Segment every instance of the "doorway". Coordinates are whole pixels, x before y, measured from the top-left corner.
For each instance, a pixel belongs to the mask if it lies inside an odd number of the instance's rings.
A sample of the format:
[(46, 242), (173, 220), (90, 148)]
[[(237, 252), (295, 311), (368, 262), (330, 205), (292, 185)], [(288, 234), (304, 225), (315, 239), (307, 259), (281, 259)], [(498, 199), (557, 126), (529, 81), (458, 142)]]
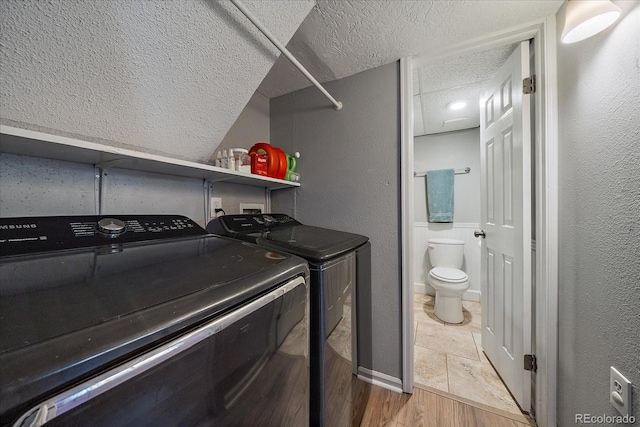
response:
[[(417, 387), (444, 392), (466, 402), (470, 401), (516, 418), (522, 413), (482, 347), (481, 318), (487, 318), (488, 304), (481, 304), (481, 241), (472, 234), (481, 228), (481, 163), (481, 138), (480, 134), (481, 114), (480, 104), (486, 87), (519, 46), (517, 43), (499, 47), (413, 68), (414, 94), (414, 228), (414, 317), (416, 324), (414, 348), (414, 380)], [(468, 289), (462, 295), (463, 320), (459, 323), (443, 322), (435, 312), (435, 291), (428, 278), (433, 267), (430, 248), (435, 239), (454, 239), (464, 253), (460, 267), (469, 279)], [(451, 187), (454, 203), (451, 218), (445, 222), (434, 221), (426, 191), (431, 181), (425, 177), (427, 170), (454, 169), (454, 178)]]
[(543, 89), (536, 94), (534, 133), (536, 189), (535, 200), (536, 242), (534, 294), (532, 304), (527, 308), (535, 311), (537, 322), (534, 326), (538, 369), (531, 408), (539, 425), (552, 425), (555, 419), (556, 379), (555, 360), (557, 352), (556, 336), (557, 306), (557, 230), (555, 226), (557, 221), (557, 126), (555, 58), (555, 17), (550, 18), (518, 28), (506, 30), (486, 38), (459, 45), (441, 52), (436, 52), (427, 58), (409, 58), (401, 60), (402, 145), (401, 174), (402, 178), (403, 282), (403, 390), (410, 393), (414, 385), (414, 339), (415, 335), (414, 282), (418, 281), (413, 255), (416, 244), (414, 233), (414, 171), (413, 122), (413, 69), (429, 64), (435, 64), (457, 57), (497, 48), (529, 39), (534, 39), (536, 63), (535, 70), (539, 84)]

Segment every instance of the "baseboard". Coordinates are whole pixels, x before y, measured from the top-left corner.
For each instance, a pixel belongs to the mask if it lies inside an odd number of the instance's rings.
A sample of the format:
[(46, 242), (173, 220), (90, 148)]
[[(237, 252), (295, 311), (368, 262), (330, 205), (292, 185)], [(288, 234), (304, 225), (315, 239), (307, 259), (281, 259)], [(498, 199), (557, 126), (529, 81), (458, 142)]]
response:
[(403, 393), (402, 386), (402, 381), (398, 378), (397, 378), (359, 366), (358, 369), (358, 373), (357, 377), (361, 380), (386, 389), (399, 393)]
[(475, 301), (479, 302), (481, 297), (481, 292), (476, 290), (469, 290), (465, 292), (464, 293), (462, 299), (466, 301)]
[[(419, 293), (431, 295), (435, 295), (435, 293), (431, 287), (426, 284), (418, 282), (414, 282), (414, 292)], [(480, 302), (481, 292), (476, 290), (468, 290), (463, 294), (462, 299), (466, 301), (475, 301)]]
[(435, 295), (435, 292), (434, 292), (432, 287), (427, 285), (428, 284), (418, 282), (414, 282), (414, 293), (419, 293), (431, 295)]

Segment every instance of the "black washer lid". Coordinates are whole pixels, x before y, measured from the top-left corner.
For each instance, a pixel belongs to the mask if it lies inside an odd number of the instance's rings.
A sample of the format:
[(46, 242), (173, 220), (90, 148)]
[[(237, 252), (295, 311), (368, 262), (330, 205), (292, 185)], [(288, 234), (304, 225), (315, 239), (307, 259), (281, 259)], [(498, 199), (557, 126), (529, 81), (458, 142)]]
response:
[(318, 227), (302, 225), (296, 225), (289, 227), (281, 227), (272, 230), (263, 237), (255, 239), (260, 246), (281, 250), (296, 255), (300, 256), (312, 262), (323, 262), (340, 255), (353, 250), (363, 245), (369, 240), (368, 237), (356, 234)]

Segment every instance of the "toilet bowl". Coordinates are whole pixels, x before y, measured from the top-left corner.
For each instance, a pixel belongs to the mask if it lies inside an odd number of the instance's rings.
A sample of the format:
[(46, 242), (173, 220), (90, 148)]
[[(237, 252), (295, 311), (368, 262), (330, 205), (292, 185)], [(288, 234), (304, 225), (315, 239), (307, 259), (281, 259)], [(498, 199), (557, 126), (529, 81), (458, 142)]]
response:
[(435, 307), (434, 314), (441, 320), (448, 323), (461, 323), (464, 319), (462, 308), (462, 294), (469, 289), (470, 285), (467, 275), (461, 270), (451, 268), (435, 267), (429, 272), (428, 283), (436, 290)]
[(462, 308), (462, 294), (471, 287), (467, 274), (461, 269), (463, 261), (464, 241), (449, 239), (431, 239), (428, 241), (429, 257), (433, 267), (429, 272), (427, 281), (436, 291), (434, 314), (441, 320), (448, 323), (461, 323), (464, 319)]

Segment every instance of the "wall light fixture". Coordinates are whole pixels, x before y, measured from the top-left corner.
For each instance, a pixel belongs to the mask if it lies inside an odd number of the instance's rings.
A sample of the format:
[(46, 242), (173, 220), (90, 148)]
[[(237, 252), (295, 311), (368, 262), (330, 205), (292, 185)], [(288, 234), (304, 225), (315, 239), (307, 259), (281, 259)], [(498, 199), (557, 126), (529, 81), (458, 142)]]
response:
[(618, 20), (621, 15), (621, 9), (609, 0), (568, 0), (566, 11), (565, 23), (561, 38), (563, 43), (568, 44), (577, 42), (590, 37), (604, 30)]

